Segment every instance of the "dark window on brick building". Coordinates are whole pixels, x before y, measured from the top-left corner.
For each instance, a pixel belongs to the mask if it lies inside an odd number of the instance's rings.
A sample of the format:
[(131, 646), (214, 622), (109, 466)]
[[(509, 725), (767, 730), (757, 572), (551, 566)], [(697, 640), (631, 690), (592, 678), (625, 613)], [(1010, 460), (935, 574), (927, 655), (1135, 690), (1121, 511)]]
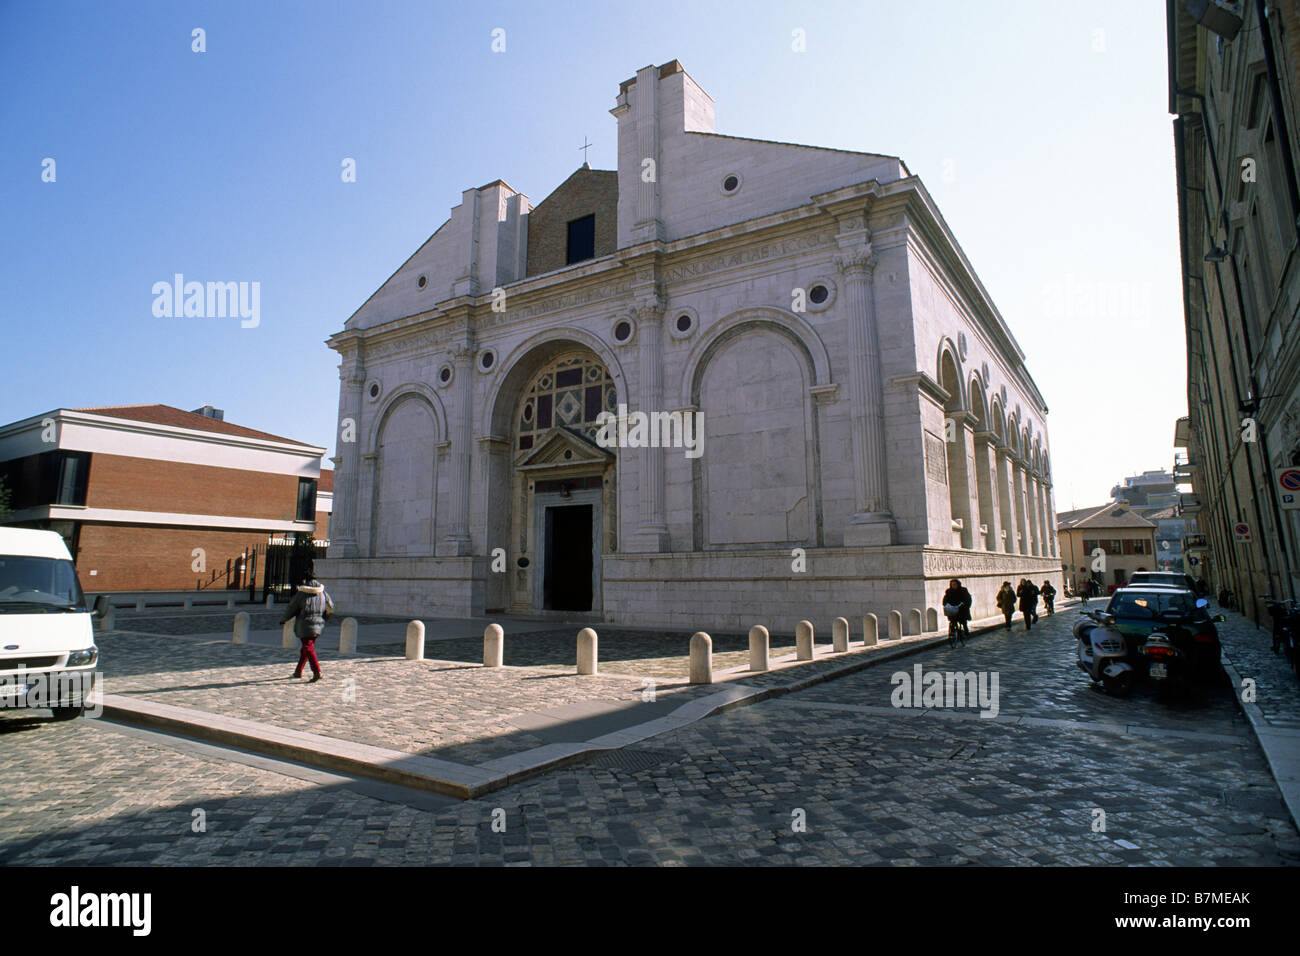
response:
[(317, 486), (317, 481), (313, 479), (300, 478), (298, 485), (298, 496), (296, 518), (301, 521), (311, 521), (315, 519)]
[(85, 506), (91, 457), (89, 453), (57, 450), (0, 463), (0, 478), (11, 494), (10, 507), (15, 510), (53, 505)]
[(571, 264), (594, 258), (595, 254), (595, 216), (592, 214), (569, 222), (568, 227), (566, 264)]
[(58, 476), (54, 504), (84, 506), (86, 501), (90, 457), (89, 453), (61, 452), (57, 460)]

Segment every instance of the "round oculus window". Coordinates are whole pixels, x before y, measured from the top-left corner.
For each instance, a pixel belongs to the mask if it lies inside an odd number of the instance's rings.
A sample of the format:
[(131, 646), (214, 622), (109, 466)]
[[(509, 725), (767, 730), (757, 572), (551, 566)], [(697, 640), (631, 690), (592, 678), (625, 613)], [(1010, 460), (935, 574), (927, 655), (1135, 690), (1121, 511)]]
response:
[(380, 386), (376, 383), (372, 383), (369, 388), (369, 394), (372, 399), (378, 397), (380, 393)]
[(439, 370), (439, 380), (442, 384), (446, 384), (450, 382), (453, 374), (451, 366), (445, 365)]
[(417, 284), (420, 289), (424, 289), (427, 283), (427, 278), (423, 275), (418, 276)]
[(495, 353), (490, 349), (480, 352), (479, 361), (479, 368), (485, 371), (489, 370), (493, 365), (495, 361)]
[(677, 331), (683, 333), (687, 332), (691, 329), (692, 323), (692, 319), (690, 315), (683, 313), (677, 317), (675, 324)]
[(614, 332), (614, 336), (617, 342), (625, 342), (632, 336), (632, 327), (630, 322), (624, 320), (619, 322), (615, 325)]
[(739, 187), (740, 181), (738, 176), (732, 174), (725, 177), (722, 183), (723, 192), (730, 193), (735, 192)]
[(821, 304), (826, 302), (829, 296), (829, 291), (825, 285), (820, 284), (816, 284), (809, 290), (809, 299), (815, 304)]

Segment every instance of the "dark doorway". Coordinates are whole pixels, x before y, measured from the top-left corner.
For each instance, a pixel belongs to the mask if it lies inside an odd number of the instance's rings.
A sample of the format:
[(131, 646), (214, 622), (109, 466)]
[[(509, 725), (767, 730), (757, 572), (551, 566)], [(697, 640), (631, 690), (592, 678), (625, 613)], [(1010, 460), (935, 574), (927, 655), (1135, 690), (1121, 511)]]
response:
[(552, 506), (546, 509), (545, 524), (545, 565), (543, 581), (543, 605), (545, 609), (576, 611), (590, 611), (592, 607), (592, 571), (593, 567), (592, 540), (593, 507), (589, 505)]

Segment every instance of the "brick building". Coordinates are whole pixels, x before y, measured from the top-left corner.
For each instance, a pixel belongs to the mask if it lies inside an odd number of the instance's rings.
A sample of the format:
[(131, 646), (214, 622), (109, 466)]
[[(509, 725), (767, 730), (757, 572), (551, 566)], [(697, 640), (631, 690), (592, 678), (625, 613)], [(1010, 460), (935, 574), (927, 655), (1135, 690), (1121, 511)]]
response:
[(324, 449), (226, 422), (221, 412), (209, 406), (190, 412), (160, 404), (56, 410), (0, 427), (0, 476), (13, 495), (5, 524), (59, 530), (73, 552), (84, 589), (94, 592), (193, 589), (197, 586), (223, 587), (231, 578), (242, 581), (241, 559), (253, 548), (287, 532), (317, 533), (318, 521), (327, 527), (331, 496), (319, 494), (322, 482), (332, 489), (332, 472), (322, 481), (320, 462)]

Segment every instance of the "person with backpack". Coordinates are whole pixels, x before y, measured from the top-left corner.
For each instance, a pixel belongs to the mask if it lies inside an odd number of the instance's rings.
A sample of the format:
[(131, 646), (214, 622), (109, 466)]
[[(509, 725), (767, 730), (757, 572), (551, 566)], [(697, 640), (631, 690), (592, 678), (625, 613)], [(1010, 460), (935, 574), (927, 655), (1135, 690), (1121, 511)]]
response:
[(323, 631), (326, 622), (334, 611), (333, 602), (321, 583), (314, 578), (314, 572), (309, 568), (303, 572), (296, 592), (290, 601), (281, 620), (282, 625), (291, 619), (295, 621), (294, 630), (302, 645), (296, 670), (292, 677), (300, 680), (305, 665), (310, 664), (313, 675), (310, 682), (318, 682), (322, 676), (321, 670), (315, 648), (315, 642)]
[(1049, 580), (1045, 580), (1040, 590), (1040, 594), (1043, 600), (1048, 616), (1054, 615), (1054, 601), (1056, 594), (1056, 590)]
[(1004, 616), (1006, 623), (1006, 629), (1010, 630), (1012, 626), (1012, 618), (1015, 612), (1016, 600), (1016, 594), (1008, 581), (1004, 581), (995, 598), (995, 602)]

